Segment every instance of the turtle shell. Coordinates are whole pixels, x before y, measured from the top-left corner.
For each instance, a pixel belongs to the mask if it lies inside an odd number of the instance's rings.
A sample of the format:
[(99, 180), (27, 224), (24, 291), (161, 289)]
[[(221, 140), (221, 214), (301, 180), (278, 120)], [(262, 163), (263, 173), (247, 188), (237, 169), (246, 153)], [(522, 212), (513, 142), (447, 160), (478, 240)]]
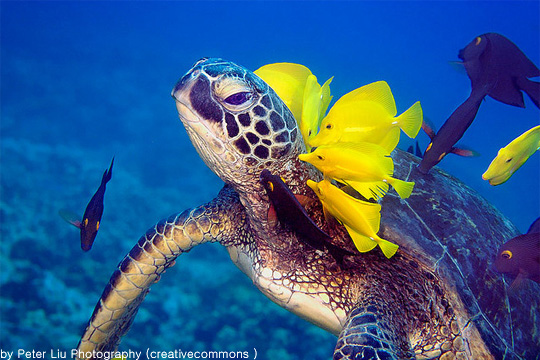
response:
[(509, 291), (502, 275), (494, 270), (493, 265), (498, 248), (511, 238), (519, 234), (517, 228), (484, 198), (457, 179), (436, 168), (426, 175), (419, 173), (416, 169), (419, 159), (411, 154), (397, 150), (393, 154), (395, 166), (394, 177), (416, 182), (412, 196), (404, 200), (389, 193), (383, 200), (381, 229), (383, 237), (399, 244), (401, 250), (429, 267), (442, 278), (448, 291), (463, 304), (463, 311), (466, 319), (475, 325), (487, 346), (496, 359), (518, 359), (522, 356), (527, 359), (536, 359), (540, 351), (540, 286), (531, 281), (516, 291)]

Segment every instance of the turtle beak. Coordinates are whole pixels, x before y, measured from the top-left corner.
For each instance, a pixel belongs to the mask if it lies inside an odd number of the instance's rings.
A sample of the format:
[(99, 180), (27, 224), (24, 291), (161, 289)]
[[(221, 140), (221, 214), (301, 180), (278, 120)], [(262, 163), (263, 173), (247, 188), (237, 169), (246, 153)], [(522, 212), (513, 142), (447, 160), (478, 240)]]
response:
[(179, 80), (171, 92), (171, 96), (175, 99), (176, 107), (180, 117), (183, 122), (200, 122), (200, 119), (195, 115), (191, 109), (191, 103), (190, 96), (191, 90), (200, 71), (201, 70), (192, 70)]
[(200, 73), (200, 70), (192, 69), (185, 75), (179, 80), (172, 90), (171, 95), (177, 102), (179, 101), (185, 103), (186, 105), (190, 102), (188, 96), (191, 91), (191, 87), (193, 86), (194, 81)]

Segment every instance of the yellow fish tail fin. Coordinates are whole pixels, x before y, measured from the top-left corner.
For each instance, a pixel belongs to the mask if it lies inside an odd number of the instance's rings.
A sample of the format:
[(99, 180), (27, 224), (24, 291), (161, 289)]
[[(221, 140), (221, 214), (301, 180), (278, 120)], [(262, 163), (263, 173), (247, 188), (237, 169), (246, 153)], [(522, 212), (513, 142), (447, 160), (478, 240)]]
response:
[(388, 184), (382, 181), (372, 182), (347, 181), (338, 180), (341, 182), (343, 182), (349, 185), (355, 190), (367, 199), (371, 199), (373, 198), (377, 200), (381, 199), (388, 191), (389, 187)]
[(418, 101), (407, 110), (399, 116), (396, 119), (400, 127), (407, 136), (411, 138), (415, 138), (420, 130), (422, 123), (423, 113), (420, 102)]
[(401, 198), (403, 199), (407, 198), (411, 195), (413, 188), (415, 184), (414, 182), (408, 182), (401, 180), (393, 178), (392, 177), (389, 181), (392, 186), (396, 191)]
[(380, 238), (376, 239), (375, 240), (375, 241), (380, 247), (383, 253), (387, 258), (391, 258), (397, 251), (399, 247), (398, 245), (391, 242), (387, 240)]
[(373, 240), (369, 237), (361, 234), (345, 224), (345, 226), (356, 247), (358, 251), (363, 253), (371, 251), (371, 250), (377, 246), (377, 242)]

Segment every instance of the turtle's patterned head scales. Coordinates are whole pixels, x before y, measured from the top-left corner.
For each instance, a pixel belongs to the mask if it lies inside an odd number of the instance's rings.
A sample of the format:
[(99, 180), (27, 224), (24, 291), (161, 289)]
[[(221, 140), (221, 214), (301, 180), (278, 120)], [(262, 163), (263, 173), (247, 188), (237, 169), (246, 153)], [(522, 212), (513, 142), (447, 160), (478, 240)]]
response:
[(267, 84), (250, 71), (231, 62), (216, 58), (203, 58), (196, 63), (176, 85), (172, 92), (181, 119), (195, 147), (207, 165), (226, 182), (233, 184), (240, 182), (244, 184), (251, 178), (258, 179), (258, 175), (263, 168), (271, 169), (279, 164), (281, 168), (291, 159), (297, 156), (303, 149), (302, 141), (293, 115), (276, 94)]

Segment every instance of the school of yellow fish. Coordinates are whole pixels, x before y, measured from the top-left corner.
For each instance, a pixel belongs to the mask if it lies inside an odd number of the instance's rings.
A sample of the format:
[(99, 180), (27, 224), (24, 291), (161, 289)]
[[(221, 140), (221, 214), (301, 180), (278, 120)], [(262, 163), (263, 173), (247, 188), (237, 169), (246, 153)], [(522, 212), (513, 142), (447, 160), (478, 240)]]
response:
[[(408, 198), (412, 192), (414, 184), (393, 177), (394, 165), (390, 154), (398, 144), (401, 130), (408, 136), (414, 138), (419, 132), (422, 122), (422, 109), (418, 101), (398, 117), (394, 99), (387, 82), (380, 81), (360, 87), (341, 97), (325, 115), (332, 98), (329, 85), (333, 78), (328, 79), (321, 87), (310, 70), (303, 65), (290, 63), (274, 63), (262, 67), (254, 72), (272, 87), (290, 109), (298, 123), (307, 149), (307, 153), (299, 155), (299, 159), (310, 163), (323, 173), (325, 179), (317, 183), (309, 179), (307, 185), (315, 192), (322, 204), (325, 213), (332, 216), (345, 226), (358, 251), (367, 252), (379, 245), (386, 258), (392, 257), (398, 249), (397, 245), (378, 236), (381, 206), (378, 202), (388, 191), (390, 184), (401, 198)], [(350, 187), (370, 201), (364, 201), (345, 192)], [(343, 185), (335, 186), (332, 181)]]

